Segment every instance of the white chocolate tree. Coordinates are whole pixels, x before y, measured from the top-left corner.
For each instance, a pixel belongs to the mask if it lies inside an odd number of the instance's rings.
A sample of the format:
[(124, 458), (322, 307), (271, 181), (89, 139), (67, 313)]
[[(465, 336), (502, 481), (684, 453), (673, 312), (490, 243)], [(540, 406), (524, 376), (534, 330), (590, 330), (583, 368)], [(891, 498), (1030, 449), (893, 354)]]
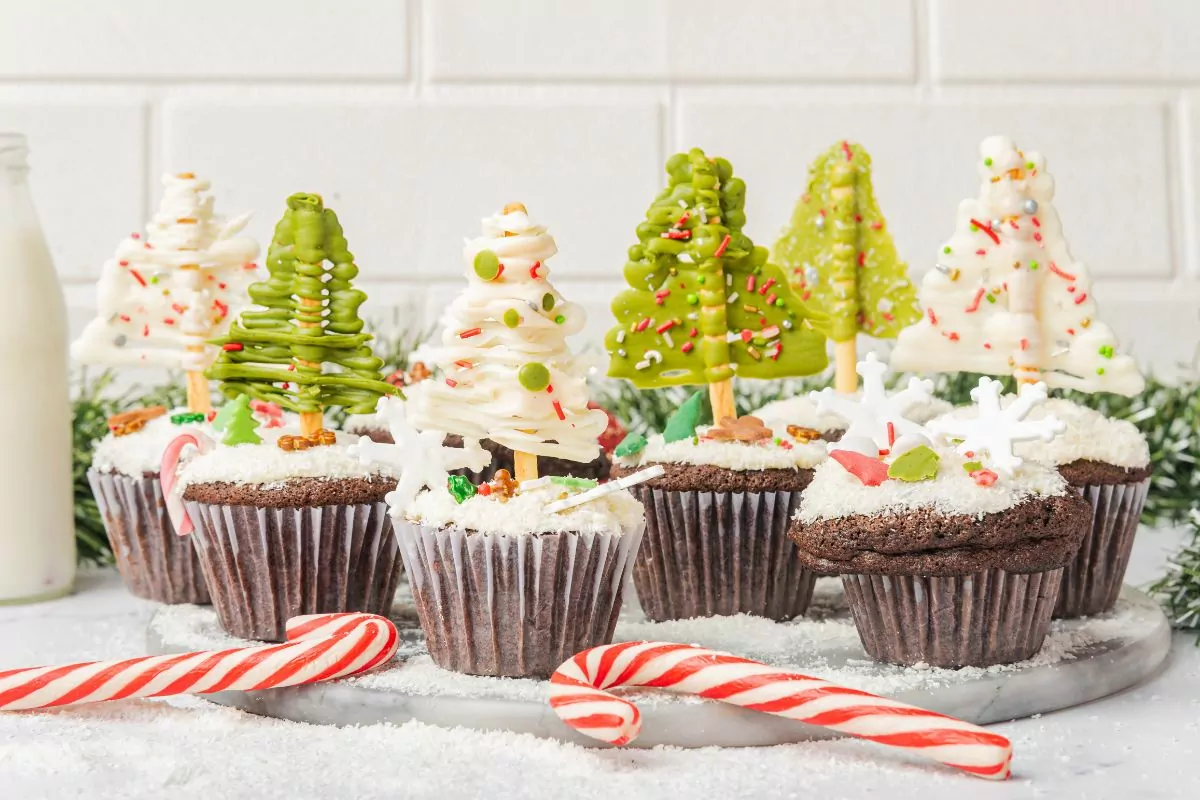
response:
[(516, 451), (517, 479), (526, 480), (536, 477), (536, 455), (586, 462), (596, 457), (599, 436), (609, 423), (605, 412), (587, 409), (588, 395), (584, 374), (567, 347), (566, 337), (581, 330), (586, 317), (581, 307), (563, 300), (548, 281), (549, 270), (545, 262), (557, 252), (555, 243), (544, 227), (532, 223), (523, 205), (512, 204), (496, 215), (483, 220), (483, 236), (465, 242), (468, 286), (445, 311), (442, 345), (432, 357), (441, 370), (441, 378), (422, 382), (408, 391), (410, 420), (420, 429), (459, 434), (467, 440), (488, 438)]
[(189, 172), (163, 176), (165, 191), (159, 208), (148, 225), (145, 237), (135, 232), (120, 243), (114, 256), (104, 264), (98, 286), (98, 313), (73, 345), (72, 354), (78, 361), (109, 366), (156, 366), (186, 370), (188, 377), (188, 403), (191, 410), (206, 412), (211, 409), (208, 387), (203, 373), (217, 352), (207, 341), (223, 333), (231, 320), (231, 306), (246, 294), (245, 289), (254, 276), (258, 244), (248, 237), (237, 236), (250, 218), (245, 214), (227, 223), (213, 213), (213, 197), (207, 194), (210, 184)]
[(1099, 318), (1086, 265), (1072, 258), (1053, 204), (1054, 182), (1039, 153), (1022, 153), (1008, 138), (997, 136), (985, 139), (980, 146), (980, 197), (964, 201), (959, 207), (956, 233), (942, 248), (937, 266), (924, 276), (919, 295), (925, 318), (901, 332), (890, 361), (894, 369), (916, 371), (964, 371), (1013, 375), (1022, 383), (1043, 381), (1050, 387), (1132, 394), (1141, 391), (1145, 383), (1133, 358), (1115, 353), (1118, 343), (1111, 329)]
[(987, 453), (991, 465), (1010, 478), (1024, 461), (1013, 453), (1013, 443), (1038, 439), (1048, 441), (1065, 431), (1065, 424), (1050, 414), (1036, 420), (1025, 420), (1029, 413), (1048, 398), (1046, 383), (1021, 384), (1017, 397), (1007, 407), (1001, 408), (1002, 383), (986, 377), (981, 377), (977, 387), (971, 390), (971, 396), (977, 405), (978, 415), (973, 418), (946, 415), (930, 421), (927, 427), (933, 432), (948, 438), (960, 440), (956, 448), (961, 454), (972, 456)]

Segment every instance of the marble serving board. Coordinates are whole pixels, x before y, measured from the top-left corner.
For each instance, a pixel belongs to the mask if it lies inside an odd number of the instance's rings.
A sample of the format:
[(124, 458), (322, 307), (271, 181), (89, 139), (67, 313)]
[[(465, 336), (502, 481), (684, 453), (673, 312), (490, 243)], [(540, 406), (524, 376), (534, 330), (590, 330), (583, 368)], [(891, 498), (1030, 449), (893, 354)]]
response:
[[(839, 580), (822, 579), (807, 617), (782, 624), (747, 615), (657, 623), (647, 621), (635, 604), (622, 612), (614, 640), (651, 640), (696, 643), (890, 697), (981, 724), (1005, 721), (1082, 704), (1124, 689), (1154, 673), (1169, 652), (1169, 625), (1159, 606), (1141, 592), (1126, 586), (1116, 607), (1107, 614), (1088, 619), (1055, 622), (1043, 648), (1029, 661), (1002, 667), (951, 670), (878, 664), (867, 659), (842, 598)], [(352, 725), (416, 720), (430, 724), (527, 733), (590, 746), (603, 746), (565, 726), (548, 706), (546, 681), (476, 677), (449, 672), (434, 666), (425, 650), (423, 637), (405, 584), (391, 613), (402, 640), (395, 660), (370, 674), (330, 683), (255, 692), (224, 692), (206, 696), (212, 701), (261, 715), (315, 724)], [(763, 746), (828, 737), (823, 729), (719, 703), (664, 692), (640, 690), (626, 694), (642, 710), (643, 732), (632, 746)], [(248, 645), (222, 631), (211, 607), (163, 606), (150, 622), (147, 639), (152, 653), (170, 653)]]

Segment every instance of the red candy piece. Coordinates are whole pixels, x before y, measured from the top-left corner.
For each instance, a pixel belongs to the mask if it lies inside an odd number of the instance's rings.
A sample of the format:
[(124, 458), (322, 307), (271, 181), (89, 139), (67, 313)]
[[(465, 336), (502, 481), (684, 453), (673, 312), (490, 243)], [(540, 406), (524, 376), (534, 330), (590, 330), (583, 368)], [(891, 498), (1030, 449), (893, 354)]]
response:
[(985, 469), (973, 471), (970, 475), (978, 485), (986, 487), (996, 483), (998, 476), (995, 472)]
[(627, 435), (627, 430), (617, 418), (597, 403), (589, 401), (587, 405), (589, 409), (603, 410), (608, 417), (608, 425), (598, 438), (599, 444), (604, 451), (611, 454), (614, 449)]
[(874, 458), (848, 450), (833, 450), (830, 454), (831, 458), (836, 461), (845, 469), (860, 480), (863, 485), (870, 486), (877, 486), (889, 479), (887, 464)]

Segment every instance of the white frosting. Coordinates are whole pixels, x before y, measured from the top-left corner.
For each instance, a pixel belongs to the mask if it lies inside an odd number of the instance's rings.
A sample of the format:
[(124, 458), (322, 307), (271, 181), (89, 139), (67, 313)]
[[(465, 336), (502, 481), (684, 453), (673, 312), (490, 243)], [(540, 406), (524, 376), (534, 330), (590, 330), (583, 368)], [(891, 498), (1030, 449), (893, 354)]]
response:
[(865, 485), (837, 462), (830, 460), (817, 467), (812, 481), (804, 492), (795, 519), (802, 523), (860, 515), (872, 516), (901, 513), (927, 507), (945, 516), (966, 515), (978, 518), (985, 514), (1003, 511), (1031, 497), (1061, 496), (1067, 493), (1066, 483), (1055, 470), (1030, 462), (1021, 466), (1011, 478), (1003, 478), (990, 486), (980, 486), (963, 468), (964, 458), (949, 450), (938, 450), (940, 460), (936, 479), (912, 482), (892, 479), (874, 487)]
[(258, 246), (251, 238), (236, 236), (249, 220), (248, 214), (226, 223), (214, 214), (208, 181), (180, 175), (166, 175), (163, 179), (165, 190), (159, 209), (148, 224), (146, 236), (134, 232), (119, 245), (115, 256), (104, 264), (98, 286), (98, 313), (71, 348), (73, 357), (79, 361), (110, 366), (149, 365), (203, 372), (216, 356), (216, 349), (205, 342), (221, 334), (230, 324), (239, 305), (245, 302), (246, 288), (254, 278)]
[(1031, 381), (1043, 380), (1051, 387), (1135, 394), (1145, 386), (1137, 365), (1129, 356), (1115, 354), (1116, 336), (1099, 318), (1087, 265), (1072, 258), (1053, 204), (1054, 182), (1040, 153), (1022, 153), (1008, 138), (995, 136), (981, 143), (979, 197), (960, 204), (955, 235), (939, 250), (938, 267), (926, 273), (918, 295), (926, 316), (901, 332), (892, 353), (892, 366), (902, 371), (966, 371), (1012, 375)]
[(872, 439), (880, 450), (888, 448), (892, 437), (898, 433), (912, 434), (920, 432), (920, 425), (907, 419), (907, 410), (915, 405), (931, 400), (932, 381), (910, 378), (907, 387), (890, 394), (884, 385), (883, 376), (888, 367), (873, 353), (869, 353), (866, 359), (857, 363), (855, 372), (863, 378), (861, 395), (852, 396), (839, 394), (833, 387), (827, 387), (809, 395), (820, 413), (835, 413), (849, 421), (845, 436), (849, 439), (864, 437)]
[(341, 429), (347, 433), (364, 434), (370, 431), (387, 430), (389, 424), (377, 413), (348, 415)]
[[(782, 430), (790, 424), (811, 428), (823, 433), (845, 430), (849, 422), (833, 411), (818, 411), (815, 403), (805, 394), (770, 403), (751, 413), (764, 421), (767, 426), (777, 430)], [(932, 397), (925, 401), (915, 403), (905, 411), (906, 418), (916, 423), (923, 424), (936, 417), (950, 412), (954, 406), (943, 400)], [(861, 398), (861, 390), (852, 396)]]
[[(792, 446), (789, 450), (769, 440), (764, 444), (749, 444), (700, 438), (695, 444), (691, 438), (667, 443), (659, 433), (650, 437), (645, 448), (635, 456), (616, 459), (624, 466), (634, 466), (644, 463), (666, 463), (708, 465), (736, 471), (751, 471), (769, 469), (810, 469), (826, 459), (826, 442), (822, 440), (806, 443), (798, 442), (781, 430), (775, 430), (774, 435)], [(709, 429), (700, 426), (696, 433), (701, 436)]]
[(302, 451), (284, 451), (277, 444), (278, 437), (285, 433), (297, 433), (295, 428), (259, 429), (255, 431), (263, 438), (263, 443), (252, 445), (219, 446), (209, 453), (195, 456), (179, 469), (178, 485), (180, 492), (190, 484), (216, 482), (261, 485), (265, 488), (281, 488), (289, 479), (304, 478), (343, 479), (352, 478), (395, 477), (394, 472), (387, 464), (376, 462), (364, 465), (352, 447), (359, 437), (340, 433), (336, 445), (315, 447)]
[[(1029, 419), (1036, 420), (1051, 415), (1067, 425), (1065, 432), (1048, 442), (1036, 441), (1018, 443), (1014, 449), (1018, 455), (1046, 464), (1057, 466), (1080, 460), (1095, 461), (1129, 469), (1146, 467), (1151, 461), (1147, 441), (1134, 425), (1128, 421), (1111, 419), (1094, 410), (1063, 399), (1052, 399), (1030, 412)], [(971, 406), (956, 409), (948, 415), (957, 418), (975, 418), (978, 414), (978, 407)], [(1005, 408), (1015, 400), (1012, 394), (1001, 399)]]
[(627, 491), (619, 491), (559, 513), (546, 514), (544, 507), (565, 493), (564, 488), (551, 484), (521, 492), (503, 503), (494, 497), (476, 495), (459, 505), (445, 489), (433, 489), (420, 493), (409, 507), (406, 515), (409, 520), (436, 528), (451, 527), (488, 534), (523, 535), (533, 533), (573, 532), (586, 533), (635, 533), (644, 522), (643, 506)]
[(163, 453), (169, 443), (181, 434), (190, 431), (198, 431), (212, 438), (219, 438), (208, 422), (179, 425), (170, 422), (170, 415), (188, 412), (186, 408), (172, 410), (165, 415), (149, 420), (141, 430), (122, 436), (116, 436), (110, 433), (95, 444), (92, 465), (94, 469), (107, 472), (112, 471), (138, 479), (145, 473), (159, 473)]
[[(608, 425), (603, 411), (587, 409), (588, 393), (584, 373), (566, 345), (566, 337), (581, 330), (586, 317), (581, 307), (563, 300), (547, 280), (549, 270), (544, 262), (556, 253), (555, 242), (542, 226), (533, 224), (525, 213), (518, 211), (483, 219), (484, 236), (465, 242), (468, 286), (446, 310), (442, 346), (432, 356), (442, 374), (408, 389), (411, 421), (419, 428), (460, 434), (469, 439), (487, 438), (519, 451), (585, 462), (594, 459), (598, 451), (597, 438)], [(532, 392), (518, 382), (518, 370), (531, 363), (542, 363), (550, 372), (549, 390)], [(485, 282), (474, 271), (475, 256), (487, 249), (495, 253), (504, 269), (498, 278)], [(521, 316), (518, 326), (509, 328), (503, 320), (506, 313), (515, 310)]]

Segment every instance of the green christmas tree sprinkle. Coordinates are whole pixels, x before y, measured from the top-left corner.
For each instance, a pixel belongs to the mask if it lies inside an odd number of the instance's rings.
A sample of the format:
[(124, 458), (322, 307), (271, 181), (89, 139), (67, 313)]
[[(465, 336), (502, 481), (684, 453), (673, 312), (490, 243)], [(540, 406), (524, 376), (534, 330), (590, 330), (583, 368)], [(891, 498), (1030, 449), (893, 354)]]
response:
[[(276, 227), (267, 258), (268, 279), (250, 285), (250, 299), (262, 308), (243, 312), (225, 337), (214, 342), (224, 348), (206, 375), (221, 382), (222, 392), (228, 397), (248, 395), (299, 413), (318, 413), (331, 406), (341, 406), (354, 415), (374, 412), (379, 395), (399, 394), (399, 389), (382, 380), (382, 361), (372, 353), (358, 311), (367, 296), (351, 284), (359, 272), (336, 215), (316, 194), (295, 194), (288, 198), (288, 209)], [(323, 365), (332, 364), (336, 371), (326, 372)]]
[(254, 431), (261, 425), (255, 418), (249, 405), (251, 396), (243, 394), (225, 404), (221, 410), (230, 409), (223, 429), (225, 435), (222, 440), (222, 444), (229, 446), (245, 444), (259, 444), (263, 440)]
[(805, 300), (813, 299), (831, 317), (828, 333), (834, 341), (847, 341), (860, 332), (879, 338), (895, 338), (900, 330), (921, 318), (914, 288), (907, 276), (907, 265), (900, 259), (873, 193), (870, 157), (860, 145), (841, 142), (820, 156), (810, 168), (808, 188), (796, 207), (790, 224), (774, 247), (772, 257), (789, 277), (792, 287)]

